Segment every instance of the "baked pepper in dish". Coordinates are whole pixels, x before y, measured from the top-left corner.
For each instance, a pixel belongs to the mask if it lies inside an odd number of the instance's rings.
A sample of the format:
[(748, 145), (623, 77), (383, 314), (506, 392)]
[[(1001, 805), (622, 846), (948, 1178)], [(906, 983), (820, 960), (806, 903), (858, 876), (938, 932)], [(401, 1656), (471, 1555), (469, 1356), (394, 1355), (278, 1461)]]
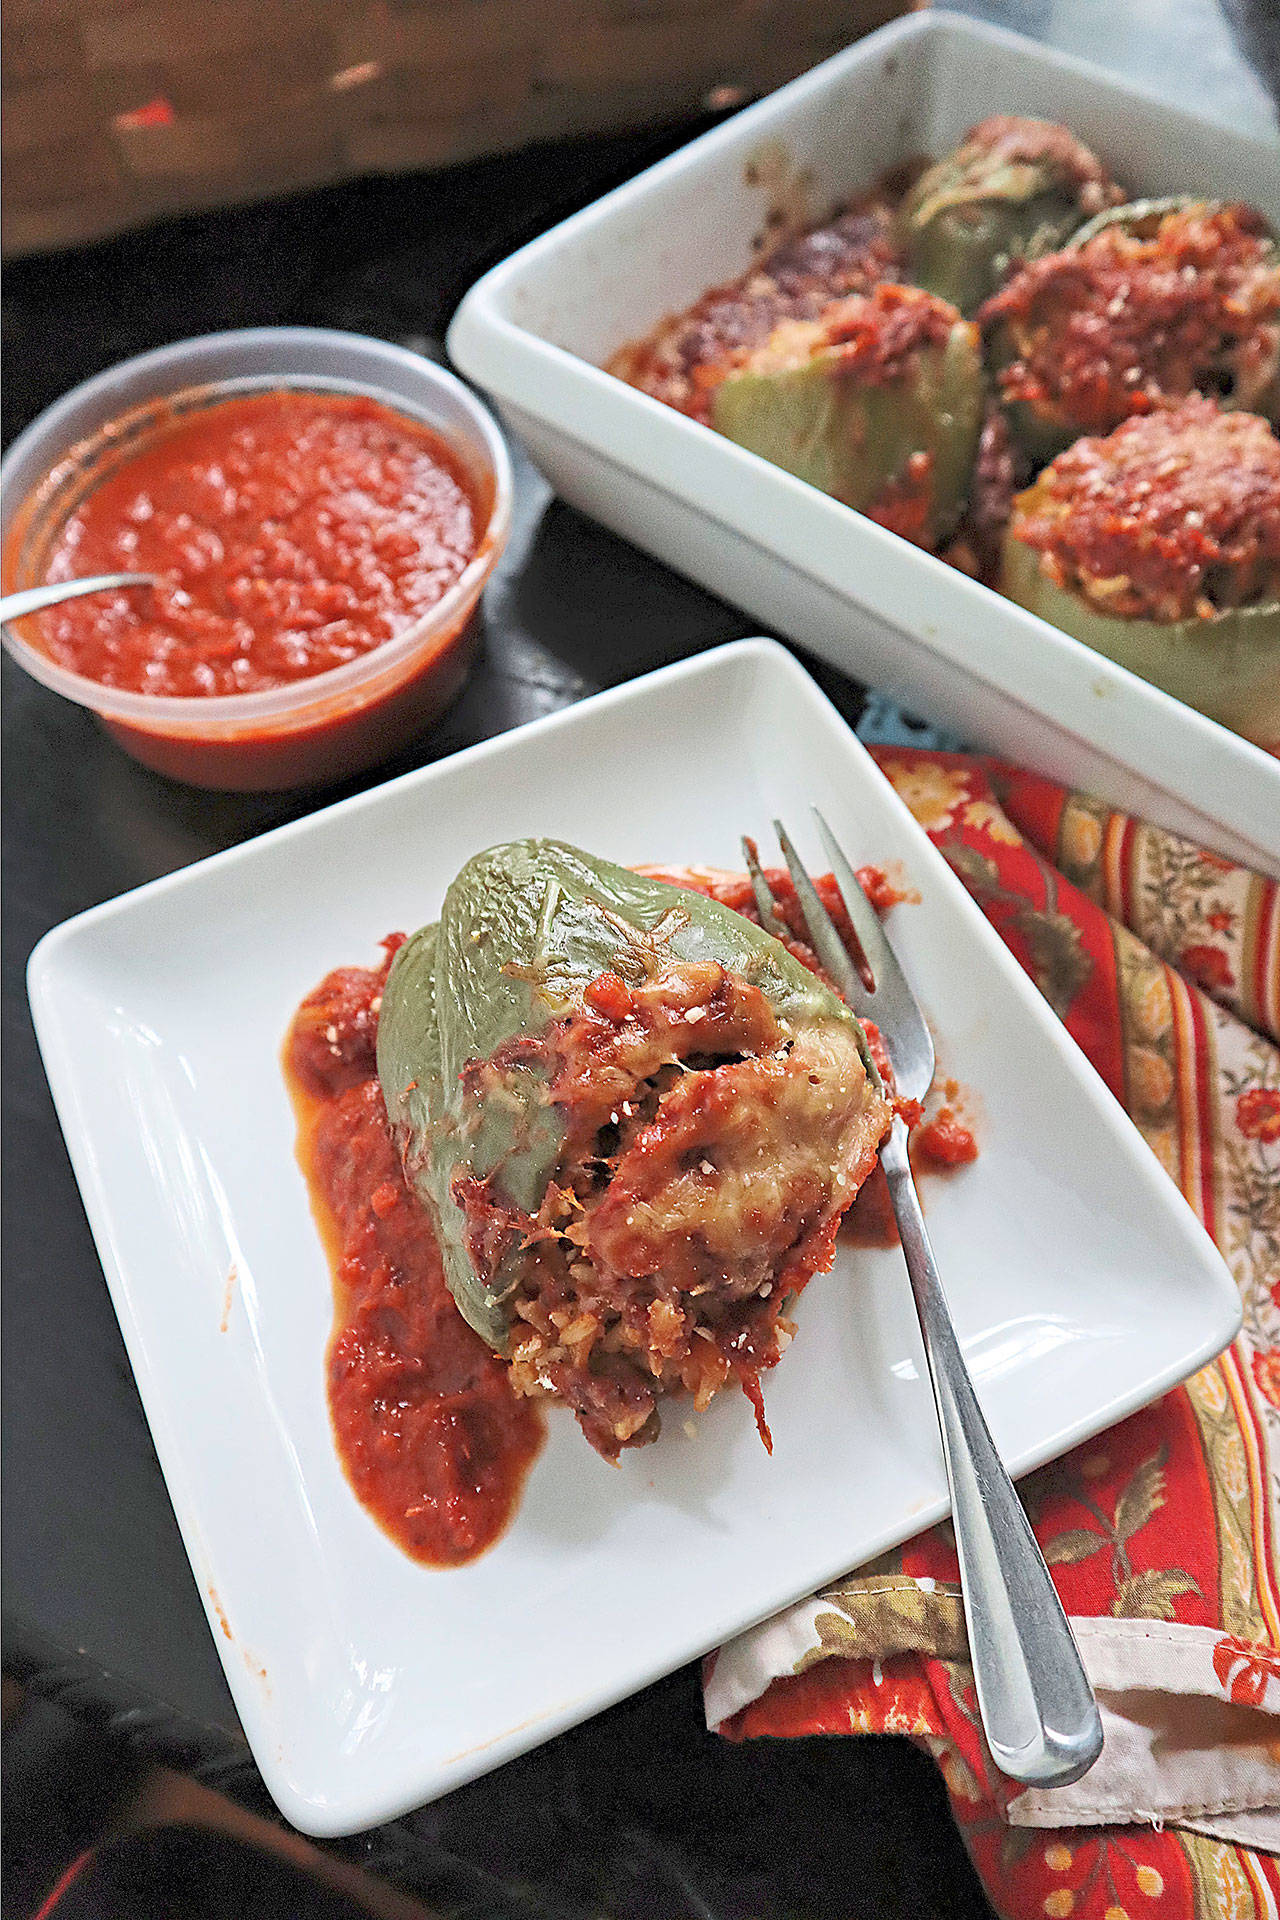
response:
[(649, 334), (624, 346), (608, 361), (608, 370), (620, 379), (704, 423), (709, 420), (712, 395), (722, 379), (785, 320), (814, 319), (836, 298), (867, 291), (881, 280), (893, 277), (901, 265), (889, 208), (883, 200), (875, 196), (809, 231), (788, 236), (738, 279), (707, 290), (688, 311), (669, 315)]
[(1095, 155), (1064, 127), (1050, 122), (1015, 116), (995, 116), (973, 127), (956, 150), (926, 170), (906, 196), (899, 211), (898, 232), (915, 281), (970, 315), (1014, 266), (1060, 246), (1081, 223), (1122, 196)]
[(1105, 438), (1082, 438), (1054, 460), (1016, 500), (1005, 541), (1000, 587), (1011, 599), (1225, 725), (1265, 746), (1280, 742), (1280, 444), (1264, 420), (1244, 413), (1225, 413), (1197, 394), (1172, 407), (1131, 419)]
[(999, 391), (1015, 433), (1034, 459), (1047, 459), (1083, 433), (1104, 434), (1128, 417), (1199, 390), (1228, 408), (1280, 418), (1280, 254), (1262, 216), (1246, 205), (1203, 202), (1141, 202), (1101, 215), (1060, 251), (1028, 264), (982, 307), (978, 317), (989, 341)]
[(711, 424), (730, 439), (923, 546), (934, 547), (946, 538), (960, 515), (974, 464), (983, 411), (983, 384), (977, 330), (952, 307), (917, 288), (884, 283), (870, 293), (833, 303), (819, 320), (785, 322), (715, 389)]
[(777, 940), (720, 902), (630, 871), (551, 840), (527, 840), (496, 847), (469, 860), (447, 891), (439, 923), (420, 930), (397, 953), (382, 996), (376, 1057), (388, 1114), (408, 1179), (434, 1218), (449, 1286), (465, 1318), (505, 1360), (518, 1390), (568, 1402), (593, 1446), (607, 1458), (657, 1437), (661, 1395), (684, 1389), (701, 1408), (724, 1383), (737, 1382), (760, 1410), (759, 1373), (775, 1363), (794, 1332), (786, 1309), (812, 1273), (830, 1266), (838, 1221), (875, 1163), (891, 1108), (866, 1071), (866, 1036), (843, 1002)]

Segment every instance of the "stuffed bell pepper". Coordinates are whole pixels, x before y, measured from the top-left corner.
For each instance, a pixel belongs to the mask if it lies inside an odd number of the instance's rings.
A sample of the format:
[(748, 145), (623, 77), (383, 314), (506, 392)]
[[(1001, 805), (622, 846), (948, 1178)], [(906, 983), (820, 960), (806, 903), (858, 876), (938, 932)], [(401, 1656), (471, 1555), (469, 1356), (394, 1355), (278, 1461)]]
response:
[(670, 315), (648, 335), (623, 347), (609, 361), (609, 371), (660, 401), (704, 422), (709, 421), (713, 392), (744, 356), (763, 344), (782, 321), (815, 318), (835, 299), (868, 290), (901, 266), (888, 204), (875, 197), (811, 230), (787, 237), (744, 276), (705, 292), (689, 310)]
[(468, 861), (447, 892), (439, 922), (418, 932), (397, 953), (384, 991), (378, 1029), (378, 1074), (407, 1177), (434, 1217), (450, 1289), (466, 1319), (506, 1361), (517, 1390), (569, 1403), (590, 1443), (607, 1458), (657, 1437), (661, 1396), (684, 1389), (700, 1408), (725, 1383), (738, 1383), (760, 1411), (759, 1374), (776, 1362), (794, 1332), (786, 1311), (811, 1274), (831, 1265), (837, 1224), (874, 1164), (891, 1110), (866, 1062), (865, 1035), (845, 1005), (777, 940), (719, 902), (609, 864), (561, 843), (530, 839), (494, 848)]
[(997, 116), (976, 125), (954, 152), (926, 170), (906, 196), (899, 211), (898, 232), (909, 259), (913, 280), (967, 314), (973, 313), (1013, 266), (1059, 247), (1088, 218), (1122, 197), (1096, 156), (1062, 125), (1018, 116)]
[(983, 415), (983, 380), (976, 328), (948, 304), (915, 287), (881, 284), (870, 293), (833, 303), (819, 320), (784, 322), (714, 390), (711, 421), (722, 434), (922, 546), (934, 548), (944, 541), (960, 516), (973, 468)]
[(1105, 438), (1083, 438), (1055, 459), (1016, 500), (1005, 542), (1000, 588), (1015, 601), (1211, 717), (1265, 746), (1280, 743), (1280, 444), (1264, 419), (1242, 413), (1225, 413), (1197, 394), (1174, 406), (1131, 419)]
[(1050, 458), (1082, 433), (1101, 434), (1164, 401), (1200, 391), (1228, 408), (1280, 418), (1280, 253), (1261, 214), (1242, 204), (1164, 202), (1140, 203), (1104, 214), (1084, 228), (1064, 249), (1025, 266), (982, 307), (978, 317), (989, 342), (998, 388), (1016, 435), (1034, 460)]

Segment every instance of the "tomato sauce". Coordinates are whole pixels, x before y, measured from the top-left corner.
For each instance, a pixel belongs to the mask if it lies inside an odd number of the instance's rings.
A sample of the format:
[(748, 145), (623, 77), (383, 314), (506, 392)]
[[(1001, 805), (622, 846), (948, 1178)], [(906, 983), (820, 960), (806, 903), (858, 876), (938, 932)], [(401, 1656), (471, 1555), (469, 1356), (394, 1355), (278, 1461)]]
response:
[(973, 1132), (949, 1105), (944, 1105), (932, 1118), (925, 1121), (913, 1138), (923, 1158), (936, 1168), (948, 1168), (971, 1163), (978, 1155), (978, 1146)]
[[(908, 1154), (918, 1192), (924, 1175), (942, 1175), (977, 1158), (979, 1149), (975, 1135), (950, 1106), (944, 1106), (931, 1118), (914, 1121), (904, 1113), (909, 1125)], [(883, 1169), (878, 1164), (860, 1189), (841, 1222), (839, 1236), (841, 1243), (865, 1247), (887, 1247), (899, 1244), (900, 1238)]]
[(828, 312), (823, 321), (824, 345), (840, 349), (840, 365), (869, 387), (896, 383), (909, 374), (921, 350), (946, 345), (956, 318), (954, 308), (920, 288), (890, 284), (878, 286), (865, 296), (853, 296)]
[(536, 1405), (513, 1392), (504, 1366), (462, 1318), (445, 1283), (440, 1255), (427, 1215), (404, 1181), (375, 1070), (376, 1017), (387, 968), (338, 969), (300, 1007), (286, 1043), (284, 1065), (299, 1118), (299, 1154), (334, 1271), (335, 1325), (327, 1360), (328, 1399), (336, 1449), (359, 1501), (404, 1552), (424, 1565), (449, 1568), (476, 1558), (501, 1534), (517, 1507), (526, 1474), (543, 1442), (543, 1418)]
[(477, 552), (485, 518), (453, 453), (431, 430), (365, 396), (281, 390), (230, 398), (180, 416), (90, 491), (60, 530), (44, 571), (49, 581), (114, 570), (156, 573), (161, 586), (73, 600), (38, 617), (43, 648), (60, 666), (109, 687), (162, 696), (229, 696), (288, 686), (357, 659), (402, 633), (441, 599)]

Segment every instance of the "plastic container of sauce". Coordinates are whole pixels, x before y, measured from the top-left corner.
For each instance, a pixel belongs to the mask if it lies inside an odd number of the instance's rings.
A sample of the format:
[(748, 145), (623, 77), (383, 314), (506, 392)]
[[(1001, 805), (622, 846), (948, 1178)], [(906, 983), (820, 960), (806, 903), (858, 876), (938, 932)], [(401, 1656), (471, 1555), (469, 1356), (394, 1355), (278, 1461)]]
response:
[(4, 587), (124, 569), (158, 573), (163, 586), (82, 598), (5, 628), (4, 643), (23, 667), (47, 686), (92, 710), (130, 755), (165, 774), (204, 787), (246, 790), (327, 784), (378, 763), (424, 728), (459, 692), (475, 649), (478, 597), (507, 540), (512, 488), (509, 457), (493, 418), (457, 379), (417, 354), (361, 336), (314, 329), (262, 329), (197, 338), (123, 363), (67, 394), (16, 440), (0, 468)]

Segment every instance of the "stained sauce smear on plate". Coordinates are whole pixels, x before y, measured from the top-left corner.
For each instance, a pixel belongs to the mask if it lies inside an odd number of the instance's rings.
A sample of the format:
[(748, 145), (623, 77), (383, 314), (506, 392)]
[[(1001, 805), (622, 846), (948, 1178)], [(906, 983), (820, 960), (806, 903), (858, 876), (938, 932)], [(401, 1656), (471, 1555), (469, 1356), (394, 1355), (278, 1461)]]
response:
[(395, 938), (381, 969), (338, 968), (302, 1003), (285, 1044), (285, 1067), (299, 1122), (298, 1149), (334, 1274), (335, 1324), (327, 1364), (328, 1399), (335, 1440), (344, 1469), (359, 1500), (404, 1552), (425, 1565), (451, 1568), (477, 1557), (502, 1533), (518, 1505), (525, 1477), (543, 1442), (543, 1416), (533, 1403), (514, 1394), (504, 1367), (460, 1316), (445, 1283), (439, 1254), (427, 1215), (405, 1184), (390, 1133), (375, 1064), (377, 1010)]

